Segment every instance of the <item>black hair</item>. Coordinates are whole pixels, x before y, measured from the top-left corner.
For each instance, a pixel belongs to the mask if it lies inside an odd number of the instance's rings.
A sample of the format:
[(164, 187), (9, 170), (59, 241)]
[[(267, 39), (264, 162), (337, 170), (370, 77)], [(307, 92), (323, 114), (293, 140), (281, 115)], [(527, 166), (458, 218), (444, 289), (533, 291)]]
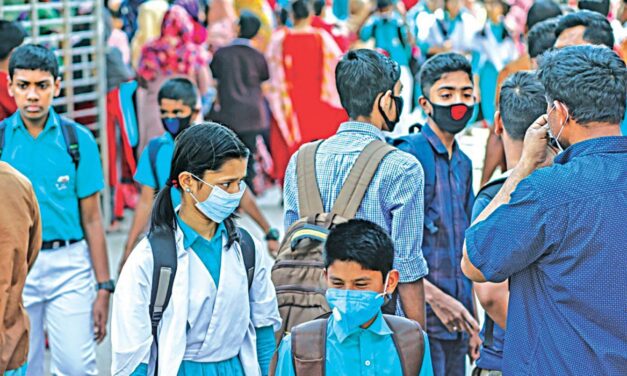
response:
[(547, 19), (560, 16), (562, 15), (562, 11), (559, 5), (551, 0), (541, 0), (535, 2), (530, 8), (527, 15), (526, 26), (528, 31), (532, 29), (534, 25)]
[(7, 59), (9, 55), (14, 49), (22, 44), (26, 36), (26, 33), (22, 26), (17, 22), (12, 21), (0, 20), (0, 61)]
[(372, 50), (364, 49), (352, 50), (345, 54), (337, 65), (335, 72), (336, 84), (341, 103), (351, 119), (355, 119), (360, 116), (371, 117), (373, 105), (378, 95), (394, 88), (395, 84), (400, 78), (400, 69), (397, 63), (380, 53)]
[(198, 93), (196, 88), (192, 82), (186, 78), (178, 77), (180, 78), (175, 78), (169, 79), (163, 83), (158, 93), (158, 103), (161, 103), (162, 99), (181, 100), (185, 106), (189, 106), (193, 111), (196, 107), (198, 99)]
[(578, 5), (579, 10), (587, 10), (599, 13), (604, 16), (607, 17), (609, 13), (610, 7), (610, 0), (579, 0)]
[(313, 11), (311, 0), (296, 0), (291, 3), (292, 13), (295, 20), (300, 20), (305, 19), (309, 17)]
[(376, 224), (365, 220), (357, 219), (352, 219), (345, 223), (340, 224), (331, 230), (325, 243), (324, 250), (324, 259), (325, 267), (328, 268), (336, 261), (352, 261), (361, 265), (363, 269), (368, 270), (381, 272), (384, 279), (393, 268), (394, 254), (394, 244), (390, 237), (383, 228)]
[(546, 109), (547, 105), (544, 93), (544, 87), (534, 71), (520, 71), (509, 76), (504, 82), (501, 87), (499, 102), (499, 110), (504, 127), (510, 137), (515, 140), (522, 141), (528, 128), (537, 118), (546, 113)]
[(391, 6), (393, 6), (393, 4), (392, 0), (377, 0), (376, 5), (377, 3), (377, 9), (380, 11)]
[(250, 39), (254, 38), (257, 34), (261, 26), (261, 22), (257, 15), (252, 12), (248, 10), (244, 10), (240, 13), (239, 22), (239, 28), (240, 26), (239, 37), (241, 38)]
[(568, 47), (547, 52), (540, 57), (538, 75), (544, 86), (547, 101), (551, 103), (555, 100), (562, 102), (568, 107), (571, 118), (580, 124), (584, 125), (591, 122), (601, 122), (615, 124), (619, 124), (624, 117), (627, 98), (627, 70), (623, 61), (614, 51), (604, 47), (591, 45), (581, 45)]
[(555, 31), (558, 23), (558, 18), (555, 17), (536, 24), (529, 30), (527, 38), (528, 52), (531, 58), (535, 58), (554, 47), (556, 39)]
[(326, 5), (326, 1), (324, 0), (315, 0), (313, 3), (314, 14), (317, 16), (321, 16), (324, 9)]
[(610, 49), (614, 47), (614, 37), (611, 25), (607, 19), (599, 13), (598, 13), (585, 10), (565, 15), (560, 18), (555, 33), (557, 39), (565, 30), (579, 26), (584, 26), (585, 30), (583, 35), (583, 39), (591, 44), (600, 45), (604, 45), (610, 48)]
[(286, 26), (288, 22), (290, 17), (290, 13), (289, 12), (286, 8), (282, 7), (281, 6), (278, 10), (277, 18), (279, 22), (279, 25), (284, 26)]
[(248, 159), (249, 151), (233, 131), (222, 125), (211, 122), (205, 122), (191, 127), (181, 133), (177, 138), (171, 164), (171, 172), (165, 186), (156, 197), (151, 216), (151, 232), (158, 228), (175, 229), (175, 213), (171, 198), (170, 188), (174, 186), (181, 191), (178, 177), (181, 172), (188, 172), (201, 178), (207, 170), (217, 171), (228, 161), (235, 159)]
[(441, 79), (444, 74), (448, 73), (461, 71), (467, 73), (472, 83), (473, 80), (472, 69), (469, 60), (462, 55), (455, 53), (442, 53), (429, 58), (422, 66), (419, 73), (420, 84), (422, 92), (425, 97), (429, 98), (429, 92), (435, 82)]
[(15, 49), (11, 55), (9, 62), (9, 76), (12, 78), (16, 69), (31, 70), (39, 70), (50, 73), (53, 77), (55, 79), (59, 77), (59, 69), (57, 59), (53, 52), (43, 46), (34, 44), (26, 44)]

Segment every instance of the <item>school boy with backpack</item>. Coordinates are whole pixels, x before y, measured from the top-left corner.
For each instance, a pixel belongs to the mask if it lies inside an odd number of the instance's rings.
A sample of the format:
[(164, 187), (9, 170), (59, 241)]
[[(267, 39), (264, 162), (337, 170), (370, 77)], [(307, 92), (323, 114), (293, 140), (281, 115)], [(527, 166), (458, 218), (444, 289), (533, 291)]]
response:
[[(307, 144), (293, 155), (287, 169), (284, 192), (285, 202), (285, 226), (288, 230), (273, 270), (273, 281), (277, 289), (277, 297), (284, 323), (280, 334), (290, 330), (292, 326), (316, 318), (316, 314), (328, 311), (324, 297), (324, 284), (319, 282), (323, 267), (321, 261), (321, 245), (332, 226), (352, 218), (367, 219), (380, 225), (392, 238), (395, 244), (394, 267), (400, 274), (399, 286), (400, 304), (393, 308), (397, 300), (393, 300), (389, 310), (424, 324), (424, 301), (422, 279), (427, 273), (427, 266), (421, 252), (423, 217), (423, 174), (419, 162), (412, 156), (386, 145), (383, 131), (393, 131), (402, 112), (403, 102), (401, 96), (400, 69), (394, 61), (375, 51), (361, 49), (348, 52), (338, 64), (336, 71), (336, 83), (341, 102), (352, 120), (341, 124), (337, 134), (324, 141)], [(315, 313), (306, 313), (310, 306)]]
[(290, 335), (284, 338), (280, 346), (276, 361), (276, 376), (295, 376), (354, 375), (361, 374), (418, 376), (433, 375), (427, 336), (416, 322), (400, 317), (382, 314), (381, 307), (398, 285), (399, 273), (393, 268), (394, 256), (394, 245), (390, 237), (380, 226), (368, 221), (355, 219), (338, 225), (330, 232), (324, 247), (325, 277), (329, 288), (326, 292), (326, 298), (333, 311), (329, 317), (316, 320), (294, 327)]
[(9, 61), (9, 89), (19, 110), (0, 124), (0, 145), (1, 159), (17, 169), (31, 181), (39, 203), (43, 230), (41, 251), (26, 280), (23, 296), (24, 304), (30, 318), (30, 347), (28, 359), (28, 375), (44, 375), (44, 326), (46, 326), (51, 350), (51, 373), (61, 375), (97, 375), (96, 358), (96, 342), (100, 343), (105, 338), (110, 296), (114, 289), (109, 273), (108, 259), (100, 209), (100, 191), (105, 184), (97, 145), (91, 133), (84, 127), (57, 114), (52, 107), (53, 98), (61, 91), (61, 78), (56, 56), (46, 48), (38, 45), (28, 44), (14, 50)]
[[(504, 146), (508, 171), (488, 182), (478, 193), (473, 208), (472, 221), (485, 209), (501, 188), (512, 169), (518, 164), (522, 153), (524, 136), (530, 125), (538, 118), (546, 112), (546, 103), (544, 87), (534, 71), (522, 71), (513, 74), (503, 83), (499, 100), (498, 111), (494, 114), (495, 133), (502, 138)], [(509, 298), (508, 281), (498, 283), (475, 283), (474, 288), (480, 303), (486, 311), (484, 324), (481, 334), (483, 342), (476, 368), (472, 374), (476, 376), (492, 375), (496, 372), (502, 372), (502, 367), (506, 317)]]
[(472, 361), (478, 357), (480, 341), (478, 334), (479, 326), (475, 317), (471, 281), (461, 274), (460, 264), (465, 230), (469, 227), (474, 195), (472, 187), (472, 167), (470, 159), (463, 153), (455, 139), (455, 135), (464, 129), (473, 113), (475, 105), (471, 66), (464, 56), (453, 53), (438, 54), (426, 61), (420, 72), (420, 81), (423, 96), (418, 100), (429, 119), (419, 133), (406, 136), (395, 141), (398, 148), (414, 155), (421, 163), (425, 175), (424, 204), (424, 233), (422, 247), (430, 269), (425, 282), (425, 294), (427, 305), (427, 331), (429, 335), (435, 376), (465, 375), (465, 355), (470, 354)]

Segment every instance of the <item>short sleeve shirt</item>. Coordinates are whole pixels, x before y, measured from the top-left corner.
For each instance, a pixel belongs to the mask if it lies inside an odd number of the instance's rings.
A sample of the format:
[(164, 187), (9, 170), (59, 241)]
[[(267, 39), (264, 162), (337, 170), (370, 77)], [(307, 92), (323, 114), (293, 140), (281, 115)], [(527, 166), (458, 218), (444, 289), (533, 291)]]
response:
[[(170, 175), (171, 163), (175, 145), (174, 140), (170, 134), (166, 132), (164, 134), (154, 139), (161, 143), (161, 145), (156, 155), (155, 162), (155, 169), (158, 181), (156, 181), (151, 164), (149, 147), (145, 148), (140, 157), (134, 177), (136, 182), (154, 189), (160, 189), (164, 187)], [(181, 196), (179, 191), (175, 189), (171, 190), (172, 196), (172, 202), (176, 208), (181, 202)]]
[(499, 282), (510, 277), (510, 296), (503, 368), (511, 374), (552, 374), (601, 374), (614, 375), (627, 374), (627, 301), (624, 296), (627, 289), (627, 230), (627, 137), (602, 137), (574, 144), (556, 158), (553, 167), (540, 169), (519, 183), (509, 203), (498, 208), (491, 216), (466, 231), (468, 257), (490, 282)]
[[(59, 240), (82, 239), (84, 235), (81, 223), (79, 201), (101, 191), (104, 186), (103, 172), (98, 148), (94, 138), (88, 129), (74, 122), (77, 133), (80, 156), (78, 167), (74, 165), (61, 130), (61, 118), (51, 107), (49, 116), (42, 132), (35, 139), (27, 130), (18, 111), (6, 120), (5, 147), (2, 153), (2, 160), (7, 162), (27, 177), (32, 182), (40, 207), (44, 241)], [(72, 122), (67, 119), (62, 120), (66, 122)]]

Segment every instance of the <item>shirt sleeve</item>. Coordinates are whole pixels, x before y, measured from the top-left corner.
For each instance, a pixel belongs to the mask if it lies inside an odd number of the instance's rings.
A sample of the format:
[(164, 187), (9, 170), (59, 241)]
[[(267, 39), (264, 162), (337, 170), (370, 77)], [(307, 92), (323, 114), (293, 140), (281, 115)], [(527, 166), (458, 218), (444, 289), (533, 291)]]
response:
[(151, 188), (156, 189), (157, 185), (155, 179), (152, 169), (150, 165), (149, 149), (147, 146), (142, 153), (138, 162), (136, 172), (134, 176), (134, 180), (139, 184), (147, 186)]
[[(394, 268), (398, 270), (400, 275), (400, 283), (410, 283), (422, 278), (428, 274), (428, 268), (421, 249), (423, 237), (424, 209), (424, 173), (420, 164), (416, 161), (415, 163), (406, 163), (402, 167), (393, 168), (395, 179), (389, 179), (389, 184), (383, 192), (381, 198), (387, 200), (385, 210), (392, 213), (391, 224), (391, 236), (395, 245), (395, 251)], [(389, 169), (391, 165), (381, 166)]]
[(256, 256), (255, 259), (255, 270), (254, 277), (249, 295), (251, 317), (254, 327), (259, 328), (270, 326), (277, 330), (281, 327), (281, 320), (279, 312), (275, 289), (271, 279), (271, 275), (272, 261), (267, 253), (263, 248), (260, 242), (255, 239)]
[(297, 176), (296, 165), (298, 151), (291, 158), (285, 173), (284, 192), (284, 226), (286, 231), (291, 225), (299, 219), (299, 218)]
[(88, 197), (100, 191), (104, 188), (104, 180), (102, 166), (99, 151), (95, 140), (90, 131), (80, 125), (76, 125), (77, 136), (79, 145), (80, 157), (76, 174), (77, 190), (77, 195), (79, 200)]
[(362, 28), (359, 35), (360, 39), (365, 42), (372, 38), (377, 37), (373, 35), (374, 24), (375, 22), (374, 18), (370, 18)]
[(291, 347), (291, 335), (287, 335), (281, 342), (278, 352), (278, 358), (275, 376), (295, 376), (293, 365)]
[(256, 340), (257, 356), (262, 375), (263, 376), (267, 376), (269, 372), (269, 368), (272, 357), (275, 351), (275, 344), (274, 331), (272, 326), (267, 326), (260, 328), (255, 328), (256, 334)]
[(421, 370), (418, 376), (434, 376), (434, 375), (430, 351), (430, 347), (428, 338), (427, 334), (423, 331), (424, 347), (424, 353), (423, 357)]
[(521, 182), (513, 193), (509, 203), (501, 206), (492, 213), (489, 217), (473, 226), (466, 231), (466, 243), (468, 256), (473, 265), (481, 271), (489, 282), (502, 282), (514, 274), (522, 270), (540, 258), (555, 243), (550, 237), (555, 233), (551, 228), (550, 211), (543, 207), (539, 201), (540, 195), (527, 178)]

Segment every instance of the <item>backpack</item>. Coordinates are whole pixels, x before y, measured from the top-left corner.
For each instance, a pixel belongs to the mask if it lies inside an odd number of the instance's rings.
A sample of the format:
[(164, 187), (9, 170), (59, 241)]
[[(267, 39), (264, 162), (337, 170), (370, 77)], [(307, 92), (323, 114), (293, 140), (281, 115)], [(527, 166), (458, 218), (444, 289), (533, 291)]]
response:
[[(476, 199), (482, 198), (486, 198), (491, 202), (498, 193), (502, 187), (507, 178), (506, 176), (503, 176), (492, 180), (484, 185), (477, 194)], [(485, 317), (485, 325), (484, 342), (484, 346), (491, 346), (493, 342), (494, 338), (493, 333), (495, 323), (486, 312)]]
[(155, 138), (149, 141), (148, 148), (149, 161), (150, 165), (151, 171), (153, 175), (156, 186), (154, 191), (159, 191), (162, 185), (160, 182), (157, 171), (157, 157), (160, 150), (163, 145), (163, 142), (160, 137), (159, 138)]
[[(158, 227), (149, 233), (148, 237), (153, 255), (153, 270), (151, 296), (149, 308), (149, 313), (151, 320), (152, 333), (155, 346), (155, 375), (158, 375), (158, 327), (164, 312), (167, 307), (171, 297), (177, 266), (177, 253), (175, 235), (172, 229)], [(249, 291), (254, 278), (256, 258), (254, 241), (252, 237), (245, 229), (236, 226), (231, 219), (226, 219), (225, 223), (230, 245), (235, 241), (239, 242), (247, 275)]]
[[(75, 167), (77, 170), (80, 160), (80, 153), (78, 141), (78, 137), (75, 123), (61, 116), (60, 126), (67, 150), (67, 152), (70, 156)], [(0, 159), (5, 146), (5, 134), (7, 125), (4, 121), (0, 123)]]
[[(328, 319), (319, 319), (294, 327), (291, 336), (291, 349), (295, 376), (322, 376), (326, 375), (325, 367), (326, 363), (326, 343)], [(393, 332), (392, 336), (394, 344), (400, 359), (403, 376), (415, 376), (419, 374), (422, 367), (425, 345), (421, 327), (417, 322), (403, 318), (384, 314), (383, 318)]]
[(322, 261), (323, 245), (332, 227), (353, 218), (357, 212), (369, 185), (377, 170), (380, 163), (386, 155), (395, 149), (384, 142), (376, 140), (370, 143), (360, 154), (346, 179), (339, 195), (330, 212), (325, 214), (323, 204), (315, 173), (315, 155), (321, 141), (307, 144), (300, 149), (297, 160), (297, 174), (300, 219), (290, 226), (280, 247), (272, 273), (272, 281), (275, 286), (279, 310), (282, 320), (281, 330), (276, 333), (277, 344), (286, 332), (296, 325), (316, 319), (330, 311), (325, 295), (326, 284), (323, 278), (324, 265)]

